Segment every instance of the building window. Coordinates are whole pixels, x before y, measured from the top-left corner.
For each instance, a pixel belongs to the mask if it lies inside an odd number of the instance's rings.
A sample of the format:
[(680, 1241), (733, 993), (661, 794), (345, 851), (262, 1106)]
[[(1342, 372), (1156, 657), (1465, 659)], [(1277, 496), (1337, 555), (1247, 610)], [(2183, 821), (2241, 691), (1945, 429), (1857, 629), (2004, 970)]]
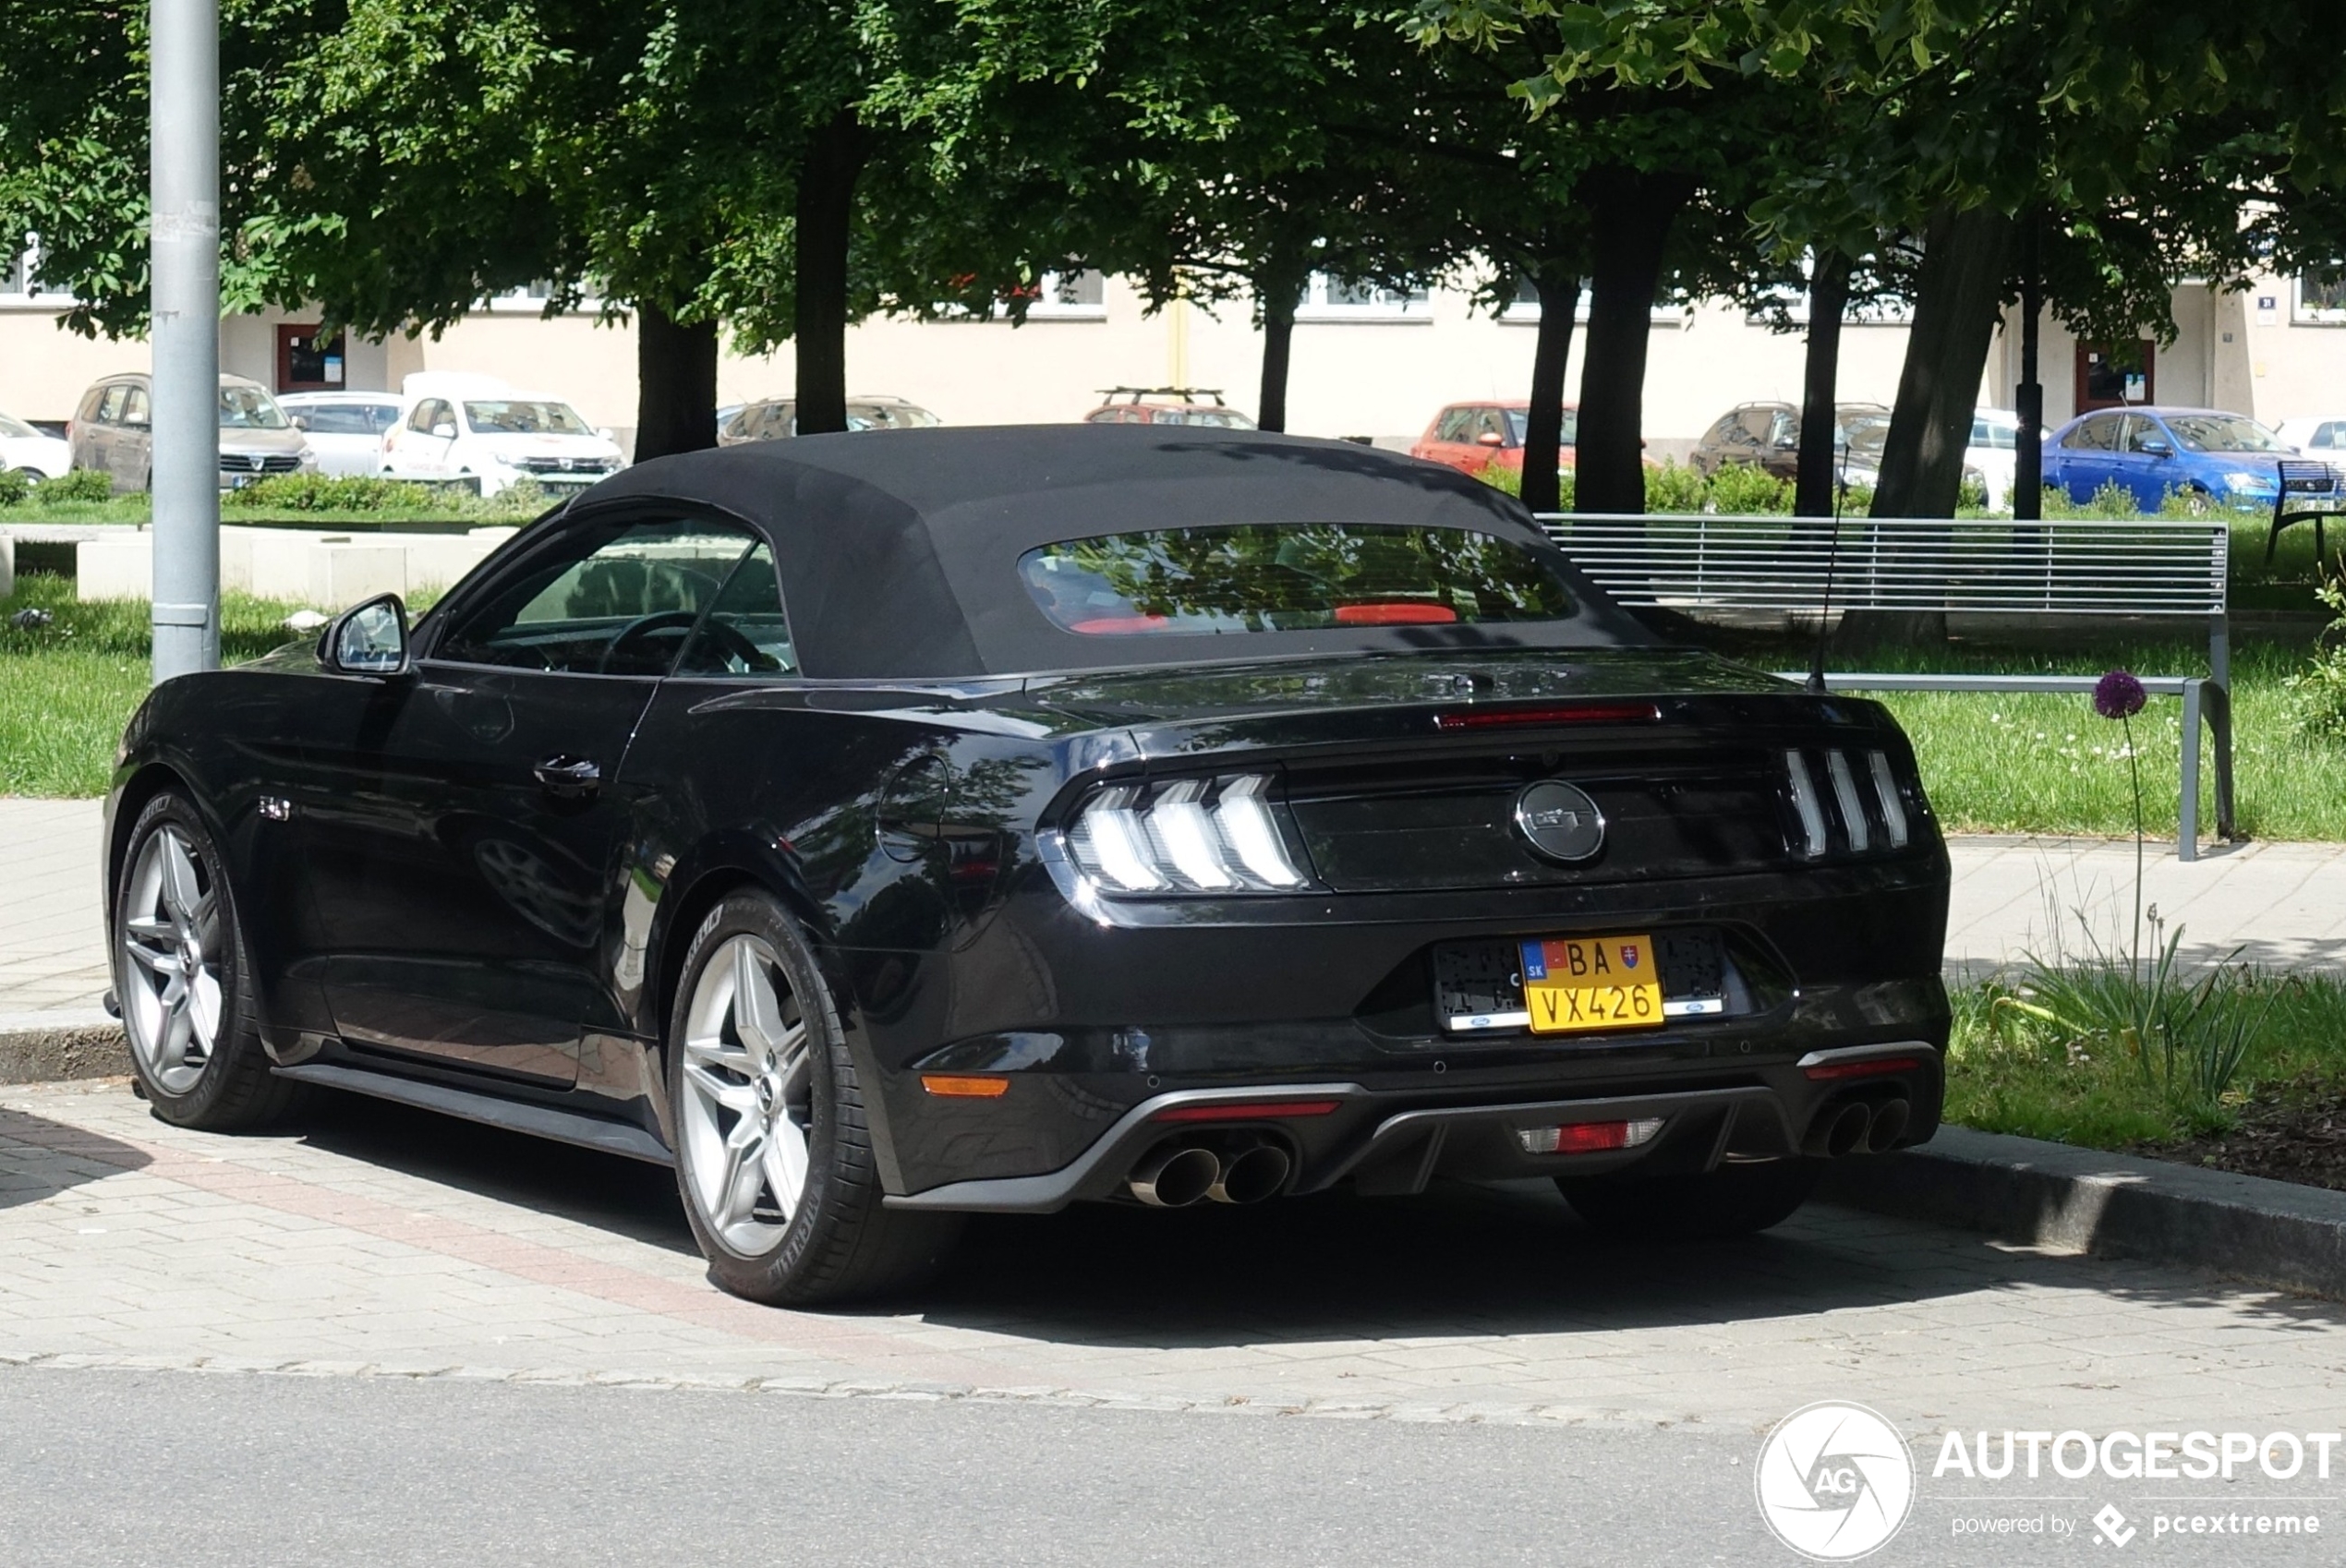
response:
[[(535, 280), (526, 284), (487, 296), (482, 303), (490, 312), (543, 315), (555, 292), (555, 285), (550, 280)], [(601, 301), (589, 286), (565, 313), (586, 313), (599, 310)]]
[[(1542, 319), (1542, 311), (1536, 291), (1529, 279), (1520, 279), (1514, 296), (1496, 318), (1501, 323), (1536, 326)], [(1688, 312), (1684, 305), (1657, 303), (1651, 310), (1650, 320), (1654, 326), (1683, 326)], [(1585, 278), (1581, 282), (1575, 314), (1575, 322), (1584, 324), (1591, 318), (1592, 281)]]
[(1297, 321), (1350, 321), (1400, 323), (1431, 323), (1432, 318), (1428, 291), (1417, 285), (1403, 290), (1351, 282), (1314, 272), (1296, 313)]
[(2295, 281), (2295, 297), (2292, 320), (2298, 324), (2319, 325), (2346, 325), (2346, 271), (2332, 276), (2312, 273), (2302, 275)]
[(276, 392), (342, 390), (345, 383), (345, 334), (339, 331), (326, 337), (317, 325), (278, 325), (277, 343)]
[(39, 278), (41, 251), (37, 235), (28, 235), (26, 248), (0, 261), (0, 308), (63, 309), (77, 302), (67, 291), (44, 288)]
[[(1026, 320), (1082, 320), (1099, 321), (1106, 319), (1103, 274), (1086, 270), (1064, 272), (1045, 271), (1034, 284), (1011, 291), (1014, 297), (1022, 293), (1027, 299)], [(998, 314), (1008, 314), (998, 307)]]

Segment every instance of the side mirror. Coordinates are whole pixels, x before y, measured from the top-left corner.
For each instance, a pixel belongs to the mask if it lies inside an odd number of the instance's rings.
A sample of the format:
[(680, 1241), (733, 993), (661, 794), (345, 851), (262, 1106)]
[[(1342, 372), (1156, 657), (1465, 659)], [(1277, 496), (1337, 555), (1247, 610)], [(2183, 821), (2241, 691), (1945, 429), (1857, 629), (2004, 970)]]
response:
[(456, 426), (452, 422), (442, 421), (432, 426), (429, 433), (433, 438), (444, 440), (454, 440), (457, 434)]
[(2171, 444), (2164, 440), (2156, 439), (2146, 439), (2137, 443), (2136, 450), (2145, 454), (2159, 458), (2173, 456), (2173, 449)]
[(599, 438), (607, 441), (615, 441), (612, 428), (603, 427), (596, 428), (596, 433)]
[(408, 669), (407, 624), (404, 604), (397, 595), (382, 595), (346, 610), (331, 621), (322, 633), (317, 648), (320, 664), (332, 672), (384, 677), (403, 674)]
[(289, 416), (289, 422), (294, 428), (307, 432), (310, 428), (308, 415), (296, 413)]
[(1494, 430), (1486, 430), (1476, 436), (1476, 444), (1494, 448), (1504, 446), (1506, 438), (1499, 432)]

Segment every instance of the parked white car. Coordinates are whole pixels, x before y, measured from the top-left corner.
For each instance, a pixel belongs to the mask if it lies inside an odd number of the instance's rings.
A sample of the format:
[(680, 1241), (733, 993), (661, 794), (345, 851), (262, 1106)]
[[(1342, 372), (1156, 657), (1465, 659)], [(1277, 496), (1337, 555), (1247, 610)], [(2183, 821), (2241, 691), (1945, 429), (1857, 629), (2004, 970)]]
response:
[(19, 471), (31, 479), (63, 476), (71, 467), (71, 451), (68, 441), (47, 434), (29, 424), (0, 412), (0, 469)]
[(404, 419), (392, 428), (383, 447), (381, 473), (394, 478), (467, 485), (485, 496), (497, 494), (522, 480), (531, 480), (551, 490), (584, 488), (624, 465), (624, 457), (607, 433), (591, 428), (568, 402), (551, 393), (523, 390), (486, 377), (449, 372), (420, 372), (403, 381)]
[(2337, 460), (2346, 452), (2346, 415), (2319, 415), (2285, 419), (2276, 428), (2275, 433), (2281, 441), (2300, 452)]
[(341, 476), (373, 476), (382, 470), (385, 436), (400, 422), (404, 411), (400, 395), (390, 392), (335, 392), (284, 394), (277, 399), (280, 407), (306, 435), (320, 473)]
[(2015, 473), (2018, 419), (2014, 412), (1990, 408), (1977, 408), (1965, 459), (1966, 469), (1982, 480), (1989, 512), (2005, 511), (2010, 508)]

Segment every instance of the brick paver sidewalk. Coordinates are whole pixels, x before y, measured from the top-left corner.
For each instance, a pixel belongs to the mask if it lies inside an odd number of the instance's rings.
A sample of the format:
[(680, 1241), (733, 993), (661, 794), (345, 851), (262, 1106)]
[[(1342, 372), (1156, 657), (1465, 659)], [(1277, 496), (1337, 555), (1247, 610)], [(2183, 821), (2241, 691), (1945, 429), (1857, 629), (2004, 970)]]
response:
[(2333, 1429), (2346, 1386), (2346, 1315), (2336, 1306), (2209, 1283), (2170, 1270), (2000, 1247), (1977, 1237), (1819, 1207), (1763, 1239), (1649, 1250), (1606, 1245), (1581, 1232), (1545, 1187), (1442, 1190), (1415, 1200), (1320, 1200), (1167, 1214), (1095, 1207), (1052, 1218), (980, 1220), (960, 1267), (913, 1311), (805, 1313), (752, 1308), (705, 1285), (664, 1171), (370, 1103), (340, 1099), (286, 1136), (223, 1139), (168, 1128), (117, 1083), (0, 1090), (0, 1359), (344, 1374), (776, 1386), (901, 1397), (985, 1397), (1423, 1419), (1704, 1421), (1747, 1430), (1820, 1397), (1860, 1398), (1919, 1432), (1941, 1427)]

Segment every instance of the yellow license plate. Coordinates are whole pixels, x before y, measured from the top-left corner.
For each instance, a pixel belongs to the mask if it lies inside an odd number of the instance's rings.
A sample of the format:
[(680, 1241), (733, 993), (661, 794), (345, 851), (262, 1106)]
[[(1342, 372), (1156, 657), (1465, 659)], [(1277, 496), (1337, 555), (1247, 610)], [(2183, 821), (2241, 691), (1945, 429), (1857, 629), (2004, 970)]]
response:
[(1653, 942), (1643, 934), (1527, 941), (1521, 944), (1523, 990), (1534, 1033), (1559, 1033), (1660, 1026), (1663, 1021), (1663, 990)]

